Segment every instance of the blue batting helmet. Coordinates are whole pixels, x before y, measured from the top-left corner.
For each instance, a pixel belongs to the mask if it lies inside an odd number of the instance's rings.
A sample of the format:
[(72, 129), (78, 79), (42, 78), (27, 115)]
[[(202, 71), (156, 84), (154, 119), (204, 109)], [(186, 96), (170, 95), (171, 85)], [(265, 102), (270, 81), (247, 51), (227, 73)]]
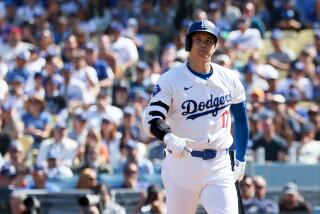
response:
[(218, 39), (218, 30), (214, 23), (210, 22), (212, 21), (204, 20), (200, 20), (193, 22), (189, 28), (188, 33), (186, 37), (185, 45), (185, 49), (186, 51), (190, 51), (192, 46), (192, 40), (191, 38), (192, 34), (196, 33), (197, 32), (207, 32), (214, 36), (214, 37), (217, 43)]

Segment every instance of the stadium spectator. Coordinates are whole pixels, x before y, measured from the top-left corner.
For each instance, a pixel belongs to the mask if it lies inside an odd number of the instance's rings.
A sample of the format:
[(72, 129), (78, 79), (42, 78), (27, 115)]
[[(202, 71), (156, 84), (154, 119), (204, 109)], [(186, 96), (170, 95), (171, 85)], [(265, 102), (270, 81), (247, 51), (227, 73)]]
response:
[[(1, 134), (6, 135), (12, 140), (21, 138), (23, 135), (24, 124), (23, 123), (20, 118), (20, 116), (17, 111), (14, 107), (14, 104), (7, 101), (2, 107), (2, 119), (1, 130)], [(2, 143), (5, 143), (3, 140)]]
[(275, 201), (266, 198), (267, 188), (267, 183), (265, 179), (261, 176), (258, 175), (253, 177), (253, 180), (255, 188), (255, 197), (258, 201), (259, 207), (259, 211), (256, 213), (267, 214), (275, 214), (279, 213), (279, 209), (278, 205)]
[(91, 42), (87, 43), (85, 48), (86, 54), (86, 60), (89, 66), (91, 66), (96, 70), (97, 74), (97, 76), (101, 90), (105, 91), (112, 86), (114, 77), (114, 73), (108, 63), (104, 59), (100, 59), (98, 54), (99, 52), (97, 45)]
[(117, 131), (117, 126), (112, 117), (108, 115), (104, 114), (102, 116), (101, 127), (101, 131), (102, 143), (107, 146), (109, 153), (110, 157), (109, 158), (109, 162), (114, 169), (121, 161), (120, 142), (122, 135), (121, 133)]
[(12, 165), (12, 164), (8, 163), (1, 166), (0, 171), (0, 188), (11, 189), (15, 188), (15, 180), (17, 176), (16, 168)]
[(155, 185), (149, 185), (147, 189), (147, 195), (144, 201), (143, 205), (140, 209), (140, 210), (139, 214), (149, 214), (153, 213), (164, 214), (166, 213), (166, 204), (164, 198), (164, 193), (162, 189), (159, 186)]
[(314, 124), (310, 122), (309, 122), (302, 125), (301, 142), (299, 143), (297, 155), (297, 161), (301, 163), (310, 164), (318, 164), (320, 161), (320, 141), (316, 141), (315, 138), (315, 131), (316, 129)]
[(319, 141), (320, 139), (320, 109), (318, 105), (314, 104), (315, 105), (310, 106), (308, 113), (309, 119), (310, 117), (310, 121), (315, 125), (315, 140)]
[(268, 161), (285, 161), (286, 159), (287, 148), (287, 144), (286, 140), (281, 137), (276, 133), (274, 121), (274, 116), (273, 114), (271, 115), (261, 115), (261, 120), (263, 120), (262, 125), (262, 127), (263, 133), (260, 134), (253, 137), (253, 144), (252, 148), (255, 152), (260, 147), (264, 148), (265, 152), (265, 160)]
[(97, 186), (98, 185), (97, 176), (96, 172), (93, 169), (87, 168), (80, 173), (79, 178), (77, 182), (76, 188), (79, 189), (88, 189), (94, 191), (94, 190)]
[(112, 98), (104, 92), (101, 91), (98, 95), (96, 99), (96, 105), (92, 106), (88, 109), (88, 119), (91, 126), (96, 128), (100, 128), (101, 121), (103, 115), (107, 115), (110, 116), (114, 120), (116, 124), (120, 124), (121, 121), (123, 116), (123, 110), (118, 107), (111, 104)]
[[(78, 149), (78, 158), (80, 162), (85, 162), (85, 165), (88, 164), (92, 167), (97, 168), (97, 169), (105, 164), (109, 161), (109, 152), (107, 147), (102, 142), (100, 133), (98, 129), (95, 129), (90, 127), (88, 130), (86, 138), (84, 144), (81, 144)], [(89, 158), (96, 163), (89, 163), (86, 161), (89, 161), (88, 158)], [(96, 166), (94, 165), (97, 164)]]
[(264, 23), (260, 17), (256, 15), (256, 10), (255, 6), (253, 2), (246, 2), (243, 7), (242, 10), (242, 15), (250, 19), (251, 19), (251, 28), (255, 28), (259, 30), (260, 33), (262, 38), (264, 38), (264, 35), (266, 31), (266, 28)]
[(296, 93), (297, 95), (296, 99), (303, 100), (308, 100), (312, 99), (313, 93), (312, 85), (310, 79), (306, 77), (305, 76), (305, 66), (302, 62), (298, 61), (295, 61), (291, 63), (290, 71), (290, 75), (289, 78), (282, 80), (279, 84), (278, 88), (278, 92), (284, 95), (285, 96), (290, 96), (290, 93)]
[(63, 77), (63, 81), (60, 87), (60, 91), (59, 92), (64, 99), (67, 105), (68, 105), (68, 109), (72, 112), (78, 107), (82, 107), (83, 103), (88, 103), (87, 99), (88, 95), (88, 91), (85, 85), (85, 83), (73, 77), (72, 78), (73, 69), (74, 69), (72, 65), (66, 62), (61, 70), (61, 72)]
[(130, 77), (132, 72), (134, 71), (130, 70), (135, 66), (139, 59), (139, 57), (137, 47), (132, 40), (123, 36), (122, 37), (123, 26), (120, 22), (116, 21), (112, 21), (110, 25), (110, 31), (111, 29), (110, 35), (112, 39), (111, 42), (110, 47), (111, 49), (117, 56), (120, 73), (126, 77)]
[(5, 78), (6, 81), (10, 84), (12, 84), (14, 80), (18, 76), (23, 78), (23, 83), (26, 83), (29, 74), (27, 70), (26, 69), (26, 65), (28, 62), (30, 58), (30, 52), (27, 50), (26, 50), (19, 52), (15, 57), (15, 64), (11, 70), (9, 68), (9, 70)]
[[(130, 139), (126, 145), (125, 144), (126, 154), (126, 161), (125, 159), (124, 165), (125, 165), (129, 162), (133, 162), (137, 164), (139, 169), (139, 175), (141, 176), (154, 174), (154, 167), (151, 161), (145, 158), (143, 154), (141, 154), (141, 149), (139, 148), (139, 144), (141, 144), (141, 143), (131, 140)], [(121, 164), (118, 170), (124, 171), (123, 170), (124, 166), (121, 166)]]
[(79, 111), (81, 112), (75, 112), (72, 116), (72, 128), (68, 136), (70, 138), (79, 144), (77, 146), (84, 145), (87, 136), (88, 130), (88, 117), (86, 112), (81, 110)]
[(262, 47), (263, 43), (262, 42), (262, 38), (260, 33), (257, 29), (253, 28), (250, 28), (251, 22), (252, 21), (248, 18), (243, 16), (244, 17), (239, 18), (237, 22), (237, 29), (233, 31), (230, 32), (229, 36), (232, 46), (241, 52), (242, 51), (253, 51), (258, 49)]
[(27, 189), (40, 189), (45, 190), (48, 192), (60, 192), (61, 190), (55, 183), (48, 181), (48, 170), (46, 166), (45, 166), (43, 162), (42, 164), (34, 164), (33, 168), (32, 169), (32, 180)]
[(51, 154), (57, 155), (62, 165), (69, 166), (69, 167), (73, 166), (77, 154), (78, 144), (78, 143), (71, 139), (67, 137), (68, 135), (68, 129), (67, 124), (63, 121), (58, 121), (55, 126), (54, 129), (54, 133), (53, 138), (48, 139), (43, 141), (40, 146), (37, 158), (37, 164), (41, 164), (46, 162), (47, 161), (49, 157), (47, 157)]
[(296, 57), (294, 51), (285, 45), (284, 34), (280, 29), (272, 29), (271, 40), (273, 48), (273, 49), (267, 56), (267, 62), (275, 67), (275, 68), (283, 70), (289, 70), (290, 68), (290, 64)]
[(49, 179), (60, 179), (71, 178), (73, 175), (73, 173), (69, 167), (65, 165), (61, 162), (61, 156), (58, 152), (58, 151), (53, 150), (49, 150), (48, 152), (47, 159), (48, 172), (47, 173)]
[(25, 188), (27, 185), (27, 177), (30, 173), (29, 161), (26, 156), (27, 153), (24, 150), (23, 146), (19, 140), (12, 140), (10, 145), (8, 149), (8, 155), (6, 155), (6, 163), (13, 165), (15, 167), (17, 176), (15, 182), (15, 186), (18, 188)]
[(123, 184), (122, 184), (117, 188), (123, 188), (140, 191), (146, 191), (147, 188), (149, 184), (147, 183), (149, 182), (142, 181), (139, 179), (140, 174), (138, 165), (134, 162), (127, 162), (124, 166), (123, 170), (124, 180)]
[(300, 11), (296, 8), (296, 0), (285, 0), (280, 3), (280, 7), (273, 11), (271, 15), (272, 19), (272, 26), (275, 27), (282, 29), (289, 30), (300, 30), (304, 27), (304, 23), (303, 23)]
[(104, 149), (106, 145), (99, 143), (95, 144), (87, 144), (85, 145), (84, 154), (84, 159), (76, 169), (73, 170), (77, 173), (78, 173), (87, 168), (90, 168), (94, 170), (99, 174), (100, 173), (113, 173), (113, 171), (112, 167), (109, 163), (108, 164), (109, 160), (106, 161), (104, 156), (100, 154), (103, 147)]
[(253, 182), (253, 178), (250, 176), (244, 176), (243, 180), (240, 183), (240, 188), (242, 200), (243, 205), (245, 213), (248, 214), (258, 213), (259, 208), (259, 204), (258, 200), (254, 197), (255, 195), (255, 187)]
[(104, 214), (126, 214), (126, 211), (124, 207), (114, 201), (112, 197), (111, 190), (107, 185), (103, 184), (99, 184), (95, 189), (95, 193), (100, 195), (103, 209), (102, 212)]
[(32, 136), (34, 141), (33, 147), (38, 149), (42, 141), (43, 140), (49, 137), (52, 128), (51, 126), (51, 122), (52, 118), (49, 112), (45, 111), (46, 105), (44, 98), (36, 94), (34, 94), (26, 100), (26, 113), (22, 115), (22, 120), (24, 124), (24, 134)]
[(312, 210), (309, 204), (299, 192), (297, 184), (296, 184), (292, 182), (289, 182), (284, 185), (282, 192), (282, 194), (280, 198), (279, 203), (280, 212), (293, 212), (291, 213), (298, 212), (303, 212), (312, 213)]

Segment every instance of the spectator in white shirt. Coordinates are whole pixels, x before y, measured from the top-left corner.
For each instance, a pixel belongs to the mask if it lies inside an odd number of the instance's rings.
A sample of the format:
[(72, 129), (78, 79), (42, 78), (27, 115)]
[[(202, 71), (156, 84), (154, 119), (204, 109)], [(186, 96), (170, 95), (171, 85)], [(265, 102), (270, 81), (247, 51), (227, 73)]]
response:
[(39, 149), (39, 153), (37, 159), (37, 163), (40, 164), (45, 162), (48, 158), (48, 154), (51, 152), (55, 152), (60, 155), (59, 156), (60, 161), (61, 159), (61, 164), (68, 166), (72, 166), (74, 161), (76, 157), (78, 145), (75, 141), (67, 137), (67, 124), (63, 121), (58, 121), (54, 129), (54, 137), (49, 139), (42, 142)]

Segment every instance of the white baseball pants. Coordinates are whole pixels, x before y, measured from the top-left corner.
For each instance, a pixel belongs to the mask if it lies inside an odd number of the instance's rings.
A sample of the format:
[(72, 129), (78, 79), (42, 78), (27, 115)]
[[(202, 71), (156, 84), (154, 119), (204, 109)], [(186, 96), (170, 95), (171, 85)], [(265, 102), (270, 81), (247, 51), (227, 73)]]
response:
[(209, 160), (202, 160), (201, 158), (191, 157), (180, 160), (169, 154), (167, 155), (162, 164), (162, 178), (166, 192), (167, 214), (194, 214), (199, 201), (203, 206), (208, 214), (237, 214), (238, 210), (237, 195), (232, 174), (231, 165), (229, 156), (226, 151), (220, 152), (220, 150), (216, 158)]

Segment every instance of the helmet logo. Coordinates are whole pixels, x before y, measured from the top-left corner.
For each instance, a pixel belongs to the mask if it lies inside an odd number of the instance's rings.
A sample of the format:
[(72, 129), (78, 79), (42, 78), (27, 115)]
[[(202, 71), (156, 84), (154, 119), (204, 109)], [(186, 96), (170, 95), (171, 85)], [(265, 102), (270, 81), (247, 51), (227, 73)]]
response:
[(208, 25), (209, 24), (205, 21), (201, 21), (201, 28), (207, 29)]

